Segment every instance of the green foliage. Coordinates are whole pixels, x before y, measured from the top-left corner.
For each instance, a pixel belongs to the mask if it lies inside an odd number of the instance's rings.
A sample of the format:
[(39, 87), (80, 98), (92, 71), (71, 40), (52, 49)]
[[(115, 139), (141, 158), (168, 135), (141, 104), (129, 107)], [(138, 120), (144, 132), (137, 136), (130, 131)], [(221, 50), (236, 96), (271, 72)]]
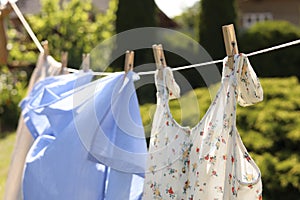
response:
[(222, 30), (221, 26), (229, 24), (236, 24), (237, 13), (236, 10), (236, 0), (201, 0), (201, 8), (199, 28), (199, 37), (201, 45), (206, 49), (213, 59), (219, 59), (225, 56), (225, 49), (219, 47), (224, 44), (223, 39)]
[(36, 50), (35, 44), (30, 41), (27, 40), (25, 35), (20, 32), (18, 32), (15, 28), (9, 27), (9, 29), (7, 29), (8, 47), (9, 52), (8, 63), (12, 64), (13, 65), (23, 66), (27, 66), (36, 62), (37, 58)]
[[(239, 45), (240, 51), (245, 52), (251, 52), (265, 48), (284, 43), (292, 41), (300, 38), (300, 28), (285, 21), (268, 21), (266, 22), (261, 22), (254, 25), (247, 30), (243, 33), (241, 35), (239, 39)], [(283, 76), (296, 76), (300, 77), (300, 59), (299, 55), (300, 47), (299, 45), (297, 46), (289, 47), (284, 49), (278, 50), (264, 54), (258, 55), (250, 59), (254, 67), (256, 66), (255, 70), (259, 74), (266, 77)]]
[(35, 16), (29, 16), (28, 20), (34, 32), (36, 33), (39, 40), (48, 40), (50, 53), (52, 55), (57, 59), (60, 60), (61, 51), (68, 51), (69, 55), (68, 62), (70, 66), (77, 68), (79, 67), (82, 61), (82, 53), (90, 52), (97, 44), (110, 37), (111, 37), (114, 31), (114, 26), (116, 2), (114, 1), (110, 1), (110, 6), (106, 13), (100, 14), (95, 10), (93, 8), (90, 0), (72, 0), (68, 2), (64, 1), (61, 5), (59, 0), (42, 0), (42, 9), (40, 14)]
[[(289, 78), (276, 78), (262, 79), (261, 81), (264, 91), (264, 101), (249, 107), (238, 107), (237, 112), (237, 125), (243, 141), (246, 147), (258, 165), (262, 173), (264, 199), (270, 200), (273, 199), (280, 199), (293, 200), (299, 198), (300, 188), (300, 157), (299, 153), (300, 149), (300, 85), (297, 78), (293, 77)], [(207, 110), (211, 102), (210, 95), (206, 88), (200, 88), (186, 94), (178, 100), (170, 102), (170, 108), (173, 116), (177, 121), (183, 125), (194, 126), (202, 117)], [(145, 126), (146, 135), (150, 137), (151, 125), (151, 120), (155, 111), (155, 105), (151, 104), (141, 105), (141, 111), (143, 122)], [(180, 100), (185, 98), (189, 99), (195, 94), (198, 99), (198, 104), (185, 102)], [(201, 117), (194, 111), (200, 109)], [(183, 113), (187, 109), (187, 116)]]
[(7, 129), (12, 129), (16, 128), (20, 112), (18, 105), (22, 98), (23, 98), (25, 94), (26, 80), (27, 82), (26, 77), (27, 77), (26, 72), (22, 71), (17, 71), (14, 73), (10, 71), (7, 67), (4, 66), (0, 68), (0, 95), (1, 93), (0, 100), (0, 137), (1, 135), (1, 131)]

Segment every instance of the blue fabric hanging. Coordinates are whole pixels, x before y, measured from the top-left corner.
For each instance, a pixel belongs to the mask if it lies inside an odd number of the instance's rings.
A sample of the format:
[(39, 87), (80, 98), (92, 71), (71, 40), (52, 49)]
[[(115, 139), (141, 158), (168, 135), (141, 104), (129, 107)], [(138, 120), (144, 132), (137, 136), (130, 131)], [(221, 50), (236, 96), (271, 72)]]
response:
[[(27, 112), (23, 112), (33, 124), (39, 124), (42, 115), (47, 120), (48, 126), (37, 131), (38, 136), (27, 156), (23, 182), (23, 192), (25, 200), (72, 199), (76, 200), (85, 199), (113, 200), (118, 199), (131, 200), (140, 199), (142, 193), (147, 150), (142, 123), (139, 111), (138, 103), (133, 82), (136, 75), (130, 71), (124, 79), (124, 73), (116, 73), (73, 90), (65, 90), (63, 95), (49, 88), (37, 91), (39, 98), (26, 105)], [(64, 87), (62, 84), (59, 88)]]
[[(49, 77), (43, 80), (36, 83), (29, 95), (25, 98), (24, 98), (20, 104), (25, 123), (35, 140), (39, 135), (44, 134), (54, 134), (51, 128), (48, 120), (46, 115), (40, 114), (40, 110), (42, 110), (45, 106), (50, 105), (55, 102), (67, 95), (71, 91), (76, 88), (78, 88), (88, 83), (92, 80), (93, 76), (92, 71), (85, 72), (79, 71), (78, 73)], [(66, 115), (65, 117), (65, 123), (66, 121)], [(68, 122), (71, 120), (69, 118)]]

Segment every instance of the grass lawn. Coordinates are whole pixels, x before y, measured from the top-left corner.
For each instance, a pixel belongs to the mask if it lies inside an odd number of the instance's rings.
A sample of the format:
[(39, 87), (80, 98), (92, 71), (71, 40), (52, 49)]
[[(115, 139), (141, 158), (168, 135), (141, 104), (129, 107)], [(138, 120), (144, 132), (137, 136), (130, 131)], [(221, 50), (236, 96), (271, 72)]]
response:
[(0, 138), (0, 199), (2, 199), (4, 198), (4, 194), (5, 184), (9, 167), (11, 156), (15, 142), (15, 133), (10, 133), (12, 134), (7, 134), (6, 137), (2, 138)]

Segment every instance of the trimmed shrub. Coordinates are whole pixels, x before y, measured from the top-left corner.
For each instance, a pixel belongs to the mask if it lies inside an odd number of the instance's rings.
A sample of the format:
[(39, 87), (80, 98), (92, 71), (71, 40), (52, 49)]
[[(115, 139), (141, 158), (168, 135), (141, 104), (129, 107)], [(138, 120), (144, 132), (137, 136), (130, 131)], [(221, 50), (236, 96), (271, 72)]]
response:
[[(240, 35), (239, 42), (240, 51), (247, 53), (266, 48), (276, 45), (292, 41), (300, 38), (300, 28), (297, 27), (285, 21), (269, 21), (265, 22), (261, 22), (254, 25)], [(251, 62), (255, 68), (256, 72), (261, 76), (267, 77), (271, 77), (280, 76), (278, 77), (295, 76), (300, 77), (300, 45), (294, 46), (278, 50), (255, 56), (250, 58)]]

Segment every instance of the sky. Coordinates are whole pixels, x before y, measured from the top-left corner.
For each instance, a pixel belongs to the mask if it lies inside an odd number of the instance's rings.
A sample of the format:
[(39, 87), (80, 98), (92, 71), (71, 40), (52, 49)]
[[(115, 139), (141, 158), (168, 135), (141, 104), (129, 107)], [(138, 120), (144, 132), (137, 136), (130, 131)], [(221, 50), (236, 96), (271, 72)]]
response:
[(200, 1), (198, 0), (155, 0), (155, 2), (160, 9), (169, 17), (171, 18), (181, 14), (184, 9), (190, 7), (194, 5), (194, 3)]

